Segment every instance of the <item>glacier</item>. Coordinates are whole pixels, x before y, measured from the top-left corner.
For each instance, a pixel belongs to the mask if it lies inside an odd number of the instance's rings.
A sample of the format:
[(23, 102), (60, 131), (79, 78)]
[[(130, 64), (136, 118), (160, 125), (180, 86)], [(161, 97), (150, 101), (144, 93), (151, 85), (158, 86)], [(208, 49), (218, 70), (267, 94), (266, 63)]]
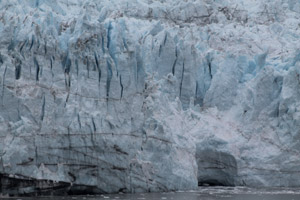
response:
[(59, 194), (175, 191), (196, 189), (200, 185), (248, 186), (253, 187), (299, 187), (300, 123), (300, 0), (290, 0), (135, 0), (0, 0), (0, 193), (16, 195), (29, 194)]

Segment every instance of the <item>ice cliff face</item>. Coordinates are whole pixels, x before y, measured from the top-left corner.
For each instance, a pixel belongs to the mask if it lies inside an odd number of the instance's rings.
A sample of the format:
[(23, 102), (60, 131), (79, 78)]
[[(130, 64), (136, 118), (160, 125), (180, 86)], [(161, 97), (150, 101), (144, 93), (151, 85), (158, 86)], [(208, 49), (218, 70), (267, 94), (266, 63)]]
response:
[(106, 0), (100, 1), (66, 0), (1, 0), (0, 5), (0, 162), (1, 192), (14, 194), (61, 191), (72, 193), (131, 192), (160, 191), (194, 189), (200, 184), (242, 185), (253, 186), (300, 186), (299, 160), (300, 150), (300, 49), (300, 2), (296, 0), (255, 1), (220, 0), (139, 0)]

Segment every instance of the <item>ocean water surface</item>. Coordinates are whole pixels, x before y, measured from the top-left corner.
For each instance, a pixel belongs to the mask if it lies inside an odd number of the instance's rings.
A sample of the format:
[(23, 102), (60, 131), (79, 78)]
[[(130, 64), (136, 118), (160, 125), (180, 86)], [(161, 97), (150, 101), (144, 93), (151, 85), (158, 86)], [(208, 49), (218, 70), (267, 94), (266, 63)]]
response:
[(114, 194), (91, 196), (68, 196), (56, 197), (57, 196), (48, 197), (0, 197), (1, 200), (9, 200), (13, 199), (20, 200), (37, 200), (39, 199), (46, 200), (102, 200), (106, 199), (113, 200), (300, 200), (300, 188), (263, 188), (257, 189), (242, 187), (201, 187), (197, 190), (193, 191), (178, 192), (158, 193), (149, 193), (127, 194), (119, 193), (121, 194)]

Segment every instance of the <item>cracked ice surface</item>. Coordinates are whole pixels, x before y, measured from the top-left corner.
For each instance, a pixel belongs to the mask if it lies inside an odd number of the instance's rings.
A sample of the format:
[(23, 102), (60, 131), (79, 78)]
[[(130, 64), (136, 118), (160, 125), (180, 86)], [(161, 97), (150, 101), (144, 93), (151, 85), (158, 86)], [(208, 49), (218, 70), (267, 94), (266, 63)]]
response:
[[(298, 48), (300, 37), (300, 3), (295, 0), (256, 1), (168, 0), (127, 0), (95, 1), (73, 0), (30, 1), (2, 0), (0, 4), (0, 77), (0, 174), (17, 174), (39, 180), (60, 181), (80, 185), (95, 186), (99, 192), (134, 192), (196, 189), (200, 173), (210, 174), (211, 178), (229, 181), (235, 185), (260, 186), (300, 186), (299, 182), (300, 86), (300, 52)], [(212, 155), (229, 155), (235, 159), (234, 169), (222, 172), (206, 169), (210, 167), (219, 168), (232, 163), (214, 157), (212, 163), (225, 162), (217, 165), (196, 159), (197, 152), (213, 151)]]

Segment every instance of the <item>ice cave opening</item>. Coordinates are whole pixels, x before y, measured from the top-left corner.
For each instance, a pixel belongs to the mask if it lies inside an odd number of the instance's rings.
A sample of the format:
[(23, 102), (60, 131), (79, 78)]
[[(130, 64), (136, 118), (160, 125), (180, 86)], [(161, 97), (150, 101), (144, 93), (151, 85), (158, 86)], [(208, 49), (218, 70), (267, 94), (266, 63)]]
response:
[(231, 154), (210, 149), (198, 149), (197, 147), (196, 157), (198, 168), (198, 186), (236, 186), (237, 167), (237, 163), (235, 158)]

